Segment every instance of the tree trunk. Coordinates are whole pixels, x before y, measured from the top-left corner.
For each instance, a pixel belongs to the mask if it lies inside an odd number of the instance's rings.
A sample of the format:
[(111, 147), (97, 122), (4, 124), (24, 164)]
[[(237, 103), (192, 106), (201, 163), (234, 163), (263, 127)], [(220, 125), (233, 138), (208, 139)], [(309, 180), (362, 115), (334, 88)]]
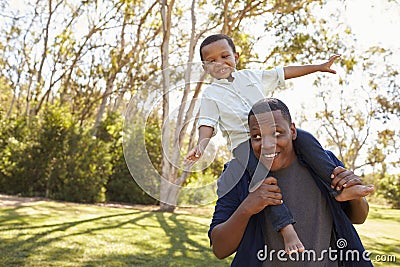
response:
[(170, 83), (169, 60), (169, 45), (171, 26), (171, 19), (174, 2), (174, 0), (172, 0), (168, 5), (167, 0), (162, 0), (161, 13), (163, 29), (163, 40), (161, 48), (162, 64), (161, 63), (162, 71), (162, 79), (163, 101), (162, 105), (163, 107), (162, 119), (163, 123), (162, 132), (162, 168), (160, 190), (160, 211), (174, 211), (176, 202), (170, 200), (170, 185), (174, 182), (172, 177), (170, 175), (172, 165), (169, 161), (170, 149), (170, 126), (168, 121), (169, 119), (169, 87)]
[(114, 75), (108, 79), (106, 87), (106, 90), (102, 97), (101, 106), (100, 104), (99, 110), (97, 114), (95, 123), (93, 129), (93, 135), (95, 135), (102, 119), (106, 106), (108, 98), (112, 92), (112, 87), (115, 79), (115, 75)]
[(177, 200), (179, 192), (179, 187), (174, 184), (173, 184), (168, 181), (170, 180), (165, 178), (161, 180), (160, 191), (160, 211), (171, 212), (175, 210), (177, 204)]

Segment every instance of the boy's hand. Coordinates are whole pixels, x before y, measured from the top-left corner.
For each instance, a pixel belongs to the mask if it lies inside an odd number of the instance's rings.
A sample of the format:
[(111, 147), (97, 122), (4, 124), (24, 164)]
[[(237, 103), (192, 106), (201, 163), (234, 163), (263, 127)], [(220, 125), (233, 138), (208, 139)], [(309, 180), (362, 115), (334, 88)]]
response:
[(342, 55), (335, 55), (331, 56), (329, 60), (327, 62), (320, 65), (321, 69), (320, 71), (323, 72), (328, 72), (334, 74), (336, 74), (336, 71), (332, 69), (331, 68), (332, 64)]
[(198, 145), (197, 145), (192, 149), (191, 149), (185, 157), (184, 160), (184, 165), (186, 166), (190, 166), (192, 165), (199, 160), (202, 155), (202, 152)]

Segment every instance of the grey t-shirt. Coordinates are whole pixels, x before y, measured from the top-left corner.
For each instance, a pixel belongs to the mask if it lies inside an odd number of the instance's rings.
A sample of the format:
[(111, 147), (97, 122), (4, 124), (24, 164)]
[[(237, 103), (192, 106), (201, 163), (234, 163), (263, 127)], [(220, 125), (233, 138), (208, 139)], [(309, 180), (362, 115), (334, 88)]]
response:
[[(277, 178), (279, 186), (283, 195), (284, 202), (290, 210), (296, 222), (294, 227), (307, 252), (288, 255), (284, 252), (284, 245), (282, 235), (274, 230), (268, 217), (266, 217), (265, 234), (266, 247), (265, 251), (267, 256), (263, 266), (286, 266), (295, 267), (315, 266), (338, 267), (337, 262), (330, 261), (328, 253), (322, 253), (323, 249), (328, 251), (331, 244), (331, 239), (333, 223), (333, 219), (328, 204), (308, 170), (297, 161), (296, 159), (290, 166), (284, 169), (273, 173), (273, 177)], [(273, 262), (269, 261), (272, 255)]]

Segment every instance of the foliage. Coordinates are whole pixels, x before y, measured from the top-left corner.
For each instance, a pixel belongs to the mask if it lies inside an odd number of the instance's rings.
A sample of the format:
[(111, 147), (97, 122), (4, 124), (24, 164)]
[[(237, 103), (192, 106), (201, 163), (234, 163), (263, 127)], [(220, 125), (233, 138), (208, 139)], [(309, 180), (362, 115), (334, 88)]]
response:
[[(0, 129), (0, 140), (1, 146), (0, 152), (2, 163), (0, 166), (0, 187), (3, 192), (14, 194), (22, 192), (31, 192), (32, 195), (33, 189), (28, 179), (30, 179), (30, 173), (27, 171), (28, 177), (25, 179), (18, 174), (24, 173), (26, 169), (35, 169), (35, 162), (30, 159), (30, 155), (26, 154), (26, 151), (33, 151), (34, 143), (33, 137), (30, 133), (25, 118), (17, 118), (13, 117), (8, 119), (2, 118), (1, 123), (2, 127)], [(35, 120), (31, 120), (30, 124), (32, 128), (36, 128), (37, 123)]]
[(187, 205), (197, 203), (204, 205), (211, 203), (204, 203), (204, 200), (209, 200), (216, 199), (217, 184), (217, 180), (223, 171), (224, 163), (221, 158), (216, 157), (210, 164), (210, 165), (202, 169), (202, 171), (194, 172), (191, 173), (186, 180), (184, 186), (189, 188), (200, 189), (190, 191), (183, 196), (181, 195), (178, 202), (182, 205)]
[(21, 134), (6, 135), (2, 133), (2, 140), (5, 144), (3, 152), (3, 163), (1, 167), (2, 185), (2, 191), (11, 194), (19, 194), (31, 196), (43, 196), (63, 200), (86, 202), (96, 202), (105, 200), (104, 187), (110, 172), (110, 165), (107, 154), (107, 145), (91, 136), (90, 132), (82, 130), (70, 115), (62, 109), (48, 106), (39, 120), (15, 120), (11, 119), (5, 121), (9, 126), (8, 132), (21, 132)]
[(398, 174), (392, 175), (386, 174), (383, 178), (379, 180), (379, 194), (383, 196), (392, 207), (400, 209), (400, 175)]
[[(1, 120), (2, 125), (1, 138), (1, 156), (3, 160), (0, 166), (0, 188), (3, 193), (31, 196), (41, 196), (55, 199), (80, 202), (96, 202), (113, 201), (146, 204), (154, 204), (155, 200), (142, 191), (138, 185), (132, 181), (132, 178), (126, 166), (122, 148), (122, 118), (116, 113), (109, 113), (107, 117), (101, 124), (97, 132), (97, 136), (93, 136), (90, 128), (80, 127), (75, 120), (62, 109), (55, 106), (47, 106), (39, 120), (7, 119)], [(161, 146), (155, 141), (152, 148), (154, 152)], [(148, 136), (150, 140), (159, 134)], [(153, 161), (159, 161), (159, 157)]]
[[(108, 152), (111, 157), (111, 161), (112, 169), (106, 187), (106, 196), (107, 202), (118, 202), (142, 204), (157, 204), (156, 200), (151, 197), (140, 188), (132, 177), (125, 160), (122, 143), (123, 135), (123, 125), (121, 117), (119, 117), (116, 113), (112, 114), (108, 114), (107, 118), (101, 123), (97, 133), (98, 138), (112, 143)], [(159, 155), (160, 146), (158, 142), (153, 142), (153, 149), (150, 150), (155, 153), (148, 156), (155, 157), (151, 162), (159, 162)], [(149, 141), (160, 134), (147, 135)], [(149, 126), (152, 130), (157, 128)], [(133, 148), (136, 146), (131, 146), (129, 147)]]

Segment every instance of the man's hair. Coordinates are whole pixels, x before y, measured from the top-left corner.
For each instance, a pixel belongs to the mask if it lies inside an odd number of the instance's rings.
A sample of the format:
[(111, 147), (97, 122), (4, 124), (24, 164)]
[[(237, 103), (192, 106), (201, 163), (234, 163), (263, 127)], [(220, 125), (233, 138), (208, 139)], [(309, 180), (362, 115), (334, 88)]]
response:
[(228, 43), (234, 53), (236, 53), (236, 49), (233, 41), (229, 36), (222, 34), (215, 34), (209, 36), (204, 39), (200, 46), (200, 55), (201, 61), (204, 61), (202, 53), (202, 49), (203, 47), (212, 43), (223, 39), (227, 40)]
[(250, 124), (250, 118), (252, 115), (261, 114), (278, 110), (280, 110), (284, 119), (290, 124), (292, 123), (292, 119), (288, 108), (281, 100), (274, 98), (266, 98), (262, 100), (261, 100), (254, 104), (248, 115), (248, 124)]

